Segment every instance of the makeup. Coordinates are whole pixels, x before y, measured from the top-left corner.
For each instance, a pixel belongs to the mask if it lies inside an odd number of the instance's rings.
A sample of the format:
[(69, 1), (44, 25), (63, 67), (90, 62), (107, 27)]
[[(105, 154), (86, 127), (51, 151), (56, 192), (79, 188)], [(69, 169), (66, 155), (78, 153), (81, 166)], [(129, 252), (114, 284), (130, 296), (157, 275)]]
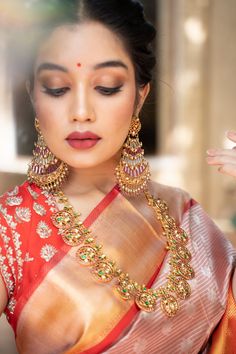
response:
[(66, 140), (70, 146), (76, 149), (80, 149), (83, 150), (88, 149), (94, 146), (98, 143), (101, 138), (95, 134), (89, 131), (85, 131), (87, 132), (74, 132), (68, 135), (66, 139)]
[(77, 67), (81, 67), (83, 65), (81, 63), (77, 63)]

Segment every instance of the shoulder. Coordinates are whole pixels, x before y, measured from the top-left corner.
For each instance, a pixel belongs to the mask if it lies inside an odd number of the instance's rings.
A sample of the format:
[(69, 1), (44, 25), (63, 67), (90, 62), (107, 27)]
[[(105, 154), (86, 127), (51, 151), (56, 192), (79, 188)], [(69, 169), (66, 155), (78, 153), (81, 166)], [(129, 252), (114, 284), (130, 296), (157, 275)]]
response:
[(36, 186), (32, 184), (31, 184), (27, 181), (26, 180), (23, 184), (14, 186), (13, 188), (7, 191), (3, 194), (0, 197), (0, 205), (10, 206), (16, 206), (20, 205), (23, 201), (25, 202), (32, 203), (35, 198), (36, 200), (40, 193), (40, 189)]
[(151, 181), (149, 185), (149, 190), (152, 195), (157, 198), (159, 198), (163, 200), (167, 203), (169, 208), (170, 214), (174, 216), (176, 219), (181, 220), (182, 218), (183, 213), (187, 210), (190, 205), (192, 201), (191, 197), (188, 192), (185, 191), (179, 188), (174, 187), (162, 184), (152, 181)]
[(1, 223), (5, 222), (11, 229), (15, 229), (15, 221), (23, 222), (24, 221), (29, 221), (34, 201), (36, 200), (40, 193), (40, 189), (37, 186), (29, 184), (26, 180), (22, 185), (18, 185), (3, 194), (0, 198), (0, 221)]

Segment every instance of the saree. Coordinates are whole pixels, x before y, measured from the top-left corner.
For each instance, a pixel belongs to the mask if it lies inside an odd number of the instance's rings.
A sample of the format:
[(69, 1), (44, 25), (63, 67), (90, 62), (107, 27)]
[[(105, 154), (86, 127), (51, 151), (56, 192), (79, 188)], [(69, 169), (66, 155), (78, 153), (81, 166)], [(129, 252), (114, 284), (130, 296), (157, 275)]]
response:
[[(158, 308), (152, 314), (141, 311), (133, 301), (124, 301), (116, 295), (112, 283), (102, 284), (94, 280), (88, 269), (77, 263), (75, 255), (77, 248), (66, 245), (51, 220), (51, 215), (58, 210), (54, 197), (33, 184), (26, 182), (3, 195), (0, 199), (0, 270), (8, 295), (8, 302), (5, 312), (7, 318), (15, 333), (17, 347), (20, 354), (68, 354), (85, 353), (89, 354), (104, 353), (151, 353), (155, 354), (192, 353), (230, 354), (236, 352), (232, 334), (235, 329), (236, 307), (232, 294), (230, 285), (236, 252), (197, 202), (191, 199), (188, 194), (180, 190), (154, 183), (150, 183), (150, 192), (156, 197), (166, 200), (169, 206), (169, 213), (186, 232), (190, 238), (188, 247), (192, 255), (191, 263), (196, 273), (194, 279), (189, 281), (192, 291), (190, 298), (180, 302), (180, 309), (175, 317), (169, 318)], [(125, 198), (115, 185), (84, 221), (85, 226), (90, 228), (92, 232), (104, 246), (106, 253), (123, 269), (127, 270), (133, 279), (152, 288), (158, 288), (165, 284), (169, 271), (169, 254), (166, 250), (166, 241), (155, 215), (143, 196), (135, 198)]]

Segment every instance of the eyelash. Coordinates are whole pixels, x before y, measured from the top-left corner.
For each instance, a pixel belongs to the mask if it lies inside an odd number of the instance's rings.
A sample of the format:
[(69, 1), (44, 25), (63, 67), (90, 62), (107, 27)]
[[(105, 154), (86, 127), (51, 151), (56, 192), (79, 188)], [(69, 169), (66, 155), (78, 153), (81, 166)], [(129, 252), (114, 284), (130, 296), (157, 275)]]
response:
[(97, 86), (96, 89), (98, 91), (102, 93), (103, 95), (110, 96), (119, 92), (120, 92), (123, 85), (119, 85), (119, 86), (111, 88), (101, 86)]
[[(64, 95), (69, 89), (70, 88), (65, 87), (52, 89), (45, 86), (43, 86), (43, 92), (51, 96), (55, 97), (59, 97)], [(96, 89), (96, 90), (102, 94), (102, 95), (109, 96), (113, 95), (121, 91), (121, 87), (124, 85), (118, 85), (120, 86), (110, 88), (101, 86), (97, 86)]]
[(70, 88), (65, 87), (52, 89), (48, 87), (44, 86), (43, 87), (42, 93), (43, 92), (51, 96), (55, 97), (59, 97), (65, 94), (69, 89)]

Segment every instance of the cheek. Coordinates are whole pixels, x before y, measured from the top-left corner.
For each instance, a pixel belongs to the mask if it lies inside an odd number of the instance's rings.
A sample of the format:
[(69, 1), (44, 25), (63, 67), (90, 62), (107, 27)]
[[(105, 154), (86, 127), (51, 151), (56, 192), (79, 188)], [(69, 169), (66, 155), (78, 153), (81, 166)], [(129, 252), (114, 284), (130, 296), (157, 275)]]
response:
[(134, 113), (135, 97), (136, 93), (134, 89), (130, 88), (129, 90), (126, 90), (119, 95), (113, 99), (108, 99), (104, 100), (99, 104), (97, 112), (100, 112), (98, 116), (102, 117), (105, 125), (108, 129), (112, 127), (113, 130), (118, 133), (119, 131), (126, 132), (128, 131), (131, 119)]
[(50, 97), (36, 90), (35, 92), (34, 99), (34, 105), (36, 116), (39, 118), (40, 122), (40, 126), (43, 132), (49, 130), (53, 127), (53, 129), (57, 129), (58, 124), (57, 123), (59, 119), (61, 122), (61, 116), (64, 115), (63, 108), (64, 107), (57, 103), (59, 103), (58, 99), (53, 99)]

